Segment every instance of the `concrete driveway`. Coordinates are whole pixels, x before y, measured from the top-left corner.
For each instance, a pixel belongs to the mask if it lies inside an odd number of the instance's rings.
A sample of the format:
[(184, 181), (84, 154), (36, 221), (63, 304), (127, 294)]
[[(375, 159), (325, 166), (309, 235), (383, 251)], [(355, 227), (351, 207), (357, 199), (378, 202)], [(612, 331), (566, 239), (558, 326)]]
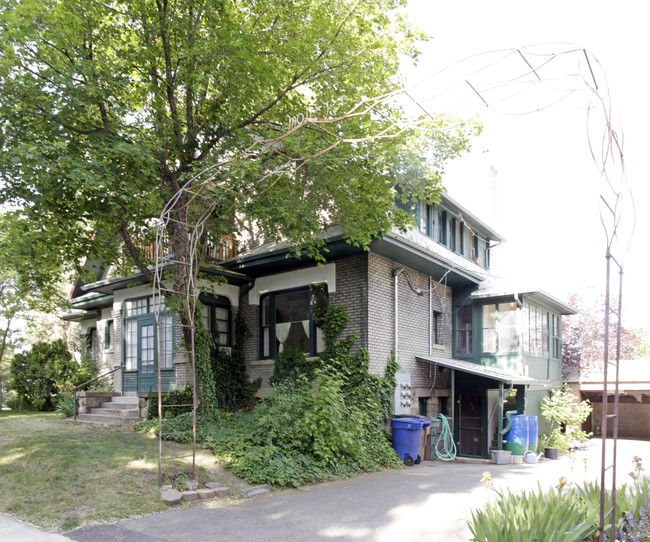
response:
[[(465, 521), (470, 517), (470, 509), (482, 506), (492, 495), (481, 482), (484, 470), (490, 471), (497, 487), (517, 491), (537, 487), (538, 482), (544, 489), (557, 484), (562, 475), (578, 483), (600, 477), (600, 440), (593, 440), (588, 450), (577, 452), (573, 458), (563, 457), (557, 461), (546, 460), (536, 464), (498, 465), (482, 462), (424, 462), (413, 467), (367, 475), (350, 480), (298, 490), (287, 491), (235, 504), (207, 505), (168, 512), (112, 525), (82, 528), (66, 535), (73, 540), (80, 542), (128, 541), (149, 542), (181, 542), (296, 541), (413, 542), (428, 541), (467, 542), (471, 536)], [(620, 483), (632, 480), (627, 474), (633, 468), (632, 459), (637, 454), (650, 463), (650, 441), (619, 441), (618, 471)]]

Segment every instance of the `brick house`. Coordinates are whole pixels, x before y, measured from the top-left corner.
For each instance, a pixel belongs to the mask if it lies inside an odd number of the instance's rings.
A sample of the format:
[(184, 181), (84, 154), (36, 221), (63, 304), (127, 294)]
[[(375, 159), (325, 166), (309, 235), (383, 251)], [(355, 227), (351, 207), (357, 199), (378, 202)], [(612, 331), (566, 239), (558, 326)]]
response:
[[(327, 249), (325, 264), (291, 256), (288, 246), (282, 243), (260, 244), (230, 255), (211, 270), (227, 280), (212, 287), (211, 295), (203, 297), (205, 322), (226, 348), (231, 345), (233, 316), (240, 310), (253, 334), (245, 344), (246, 367), (251, 378), (263, 378), (260, 395), (269, 394), (275, 354), (290, 346), (316, 356), (323, 344), (311, 310), (314, 301), (345, 305), (350, 318), (347, 331), (358, 335), (355, 348), (368, 348), (372, 372), (382, 373), (393, 351), (400, 366), (398, 378), (402, 392), (395, 395), (395, 413), (431, 416), (439, 412), (451, 418), (459, 455), (487, 458), (502, 422), (505, 402), (510, 400), (510, 409), (538, 414), (538, 402), (553, 388), (561, 386), (561, 315), (574, 313), (571, 307), (540, 290), (515, 288), (497, 283), (490, 275), (490, 254), (503, 239), (492, 229), (444, 193), (438, 206), (415, 201), (407, 206), (418, 226), (405, 233), (392, 231), (373, 241), (367, 251), (352, 247), (335, 228), (324, 236)], [(187, 364), (183, 356), (158, 354), (154, 347), (156, 333), (166, 334), (158, 339), (172, 348), (180, 339), (167, 332), (157, 332), (153, 317), (151, 290), (140, 276), (108, 278), (105, 271), (96, 273), (97, 282), (76, 285), (70, 297), (71, 314), (66, 317), (79, 321), (90, 348), (107, 368), (121, 367), (114, 384), (117, 392), (145, 397), (155, 389), (156, 373), (153, 369), (160, 363), (165, 388), (181, 388), (187, 381)], [(309, 286), (321, 285), (318, 293)]]

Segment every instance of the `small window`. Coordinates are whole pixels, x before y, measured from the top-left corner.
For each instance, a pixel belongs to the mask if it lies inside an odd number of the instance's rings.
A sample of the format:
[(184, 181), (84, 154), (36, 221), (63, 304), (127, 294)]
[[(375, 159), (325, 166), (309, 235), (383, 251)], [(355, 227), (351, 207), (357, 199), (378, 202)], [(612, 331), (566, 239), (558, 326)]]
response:
[(465, 355), (472, 354), (472, 307), (469, 305), (458, 308), (456, 316), (456, 353), (459, 355)]
[(442, 315), (442, 313), (435, 311), (433, 313), (433, 323), (432, 321), (433, 329), (432, 328), (433, 336), (433, 344), (440, 345), (442, 344), (441, 329), (440, 330)]
[(113, 320), (108, 320), (105, 325), (104, 336), (104, 347), (107, 351), (114, 347), (114, 324)]

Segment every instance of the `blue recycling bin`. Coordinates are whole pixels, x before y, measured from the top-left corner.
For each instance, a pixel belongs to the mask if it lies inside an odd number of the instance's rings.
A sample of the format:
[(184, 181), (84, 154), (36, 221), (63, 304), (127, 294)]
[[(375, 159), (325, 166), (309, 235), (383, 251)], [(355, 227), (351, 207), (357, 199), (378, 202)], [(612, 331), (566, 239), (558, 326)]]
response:
[(411, 466), (416, 463), (419, 463), (421, 459), (418, 453), (420, 442), (422, 429), (427, 427), (431, 424), (430, 420), (414, 418), (394, 418), (390, 420), (393, 438), (393, 448), (399, 457), (407, 466)]

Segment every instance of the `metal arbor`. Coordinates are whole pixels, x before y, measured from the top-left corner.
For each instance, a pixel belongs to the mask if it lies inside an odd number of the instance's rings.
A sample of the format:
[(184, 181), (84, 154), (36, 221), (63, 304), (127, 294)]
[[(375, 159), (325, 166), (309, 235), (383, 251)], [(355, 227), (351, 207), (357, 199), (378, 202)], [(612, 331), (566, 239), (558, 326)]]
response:
[[(174, 353), (187, 356), (194, 390), (193, 411), (193, 441), (195, 450), (196, 428), (196, 396), (194, 354), (194, 318), (197, 296), (197, 280), (200, 263), (200, 244), (206, 221), (216, 208), (216, 203), (203, 194), (216, 190), (229, 190), (228, 179), (248, 161), (271, 153), (283, 160), (262, 175), (258, 195), (270, 190), (283, 177), (293, 175), (311, 160), (342, 144), (355, 145), (373, 140), (394, 138), (427, 122), (452, 114), (474, 115), (487, 108), (494, 110), (507, 103), (514, 104), (518, 114), (532, 114), (548, 108), (569, 97), (582, 93), (588, 96), (588, 139), (593, 158), (601, 178), (601, 220), (606, 233), (607, 286), (606, 291), (606, 335), (603, 404), (603, 430), (600, 538), (605, 540), (604, 523), (608, 513), (615, 513), (615, 500), (609, 511), (605, 510), (605, 472), (612, 468), (612, 494), (615, 488), (618, 393), (618, 359), (620, 355), (621, 302), (623, 258), (632, 235), (633, 225), (627, 232), (622, 219), (629, 195), (624, 166), (621, 131), (614, 128), (609, 94), (604, 73), (594, 56), (581, 47), (571, 44), (545, 44), (547, 45), (493, 51), (466, 58), (410, 87), (359, 103), (344, 114), (319, 118), (310, 109), (291, 118), (285, 131), (275, 138), (256, 140), (246, 149), (199, 173), (188, 181), (169, 202), (159, 219), (156, 246), (155, 287), (155, 308), (158, 325), (179, 326), (172, 321), (164, 325), (161, 321), (165, 297), (182, 295), (191, 315), (188, 325), (192, 339), (184, 350)], [(191, 243), (188, 259), (175, 259), (165, 235), (166, 228), (180, 206), (199, 203), (200, 210), (194, 223), (183, 223)], [(384, 122), (376, 127), (376, 132), (363, 137), (346, 138), (338, 128), (348, 119), (364, 116), (372, 120), (388, 120), (381, 112), (383, 107), (411, 112), (415, 119), (411, 122)], [(283, 142), (307, 126), (323, 135), (323, 148), (307, 156), (287, 157), (282, 153)], [(187, 282), (177, 293), (165, 285), (164, 272), (176, 265), (187, 268)], [(610, 285), (612, 264), (619, 269), (618, 310), (612, 311)], [(609, 361), (610, 317), (613, 311), (618, 315), (615, 336), (617, 354), (615, 362)], [(611, 466), (606, 466), (606, 438), (609, 419), (613, 420), (613, 453)], [(614, 414), (607, 414), (609, 369), (614, 366)], [(159, 374), (159, 462), (162, 462), (162, 431), (161, 378)], [(596, 136), (592, 137), (591, 122), (596, 122)]]

